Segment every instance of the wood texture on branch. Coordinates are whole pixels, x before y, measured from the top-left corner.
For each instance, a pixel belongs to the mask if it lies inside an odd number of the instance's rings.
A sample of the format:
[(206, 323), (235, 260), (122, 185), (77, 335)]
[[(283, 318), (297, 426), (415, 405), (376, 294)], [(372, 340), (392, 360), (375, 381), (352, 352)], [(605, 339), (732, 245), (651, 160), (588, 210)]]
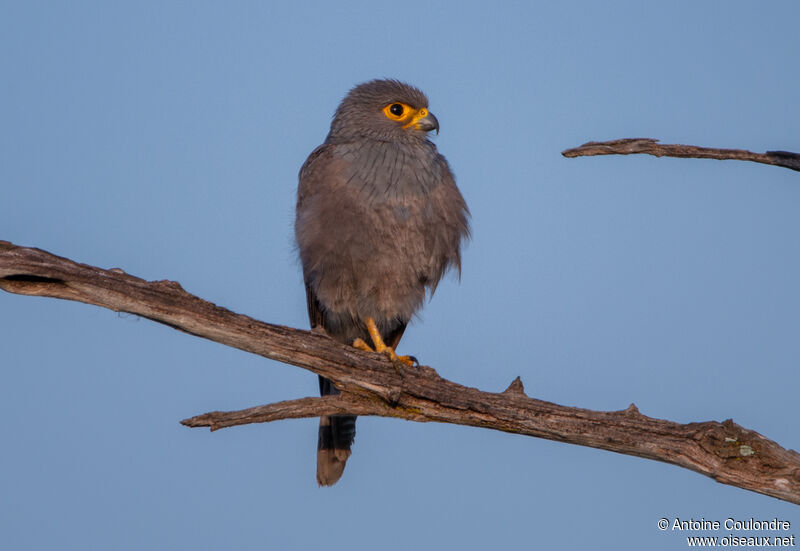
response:
[(145, 317), (180, 330), (271, 359), (292, 364), (332, 379), (343, 394), (317, 398), (303, 398), (232, 412), (212, 412), (182, 421), (185, 425), (215, 429), (244, 424), (339, 413), (396, 417), (416, 421), (435, 421), (487, 428), (591, 447), (666, 462), (699, 472), (721, 482), (800, 504), (800, 455), (730, 420), (682, 424), (643, 416), (633, 404), (623, 411), (605, 412), (563, 406), (527, 397), (519, 377), (502, 393), (485, 392), (443, 379), (431, 367), (394, 365), (382, 355), (357, 350), (311, 332), (265, 323), (225, 309), (185, 292), (178, 283), (164, 280), (149, 282), (115, 269), (107, 270), (74, 262), (34, 248), (24, 248), (0, 240), (0, 288), (12, 293), (75, 300)]
[(711, 148), (697, 146), (674, 144), (659, 144), (658, 140), (647, 138), (629, 138), (600, 142), (588, 142), (576, 148), (564, 150), (561, 155), (570, 158), (584, 156), (611, 155), (647, 154), (659, 157), (698, 158), (724, 160), (734, 160), (749, 161), (783, 167), (800, 172), (800, 154), (783, 151), (769, 151), (765, 153), (755, 153), (746, 150)]

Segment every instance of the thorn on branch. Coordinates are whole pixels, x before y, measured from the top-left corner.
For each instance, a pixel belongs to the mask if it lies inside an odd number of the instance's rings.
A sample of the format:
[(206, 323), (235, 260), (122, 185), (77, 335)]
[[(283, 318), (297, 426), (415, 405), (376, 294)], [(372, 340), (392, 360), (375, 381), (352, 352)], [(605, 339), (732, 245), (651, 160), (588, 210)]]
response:
[(179, 282), (171, 280), (163, 279), (165, 280), (159, 280), (155, 282), (156, 284), (167, 287), (175, 289), (175, 290), (184, 291), (183, 287), (181, 286)]
[(504, 392), (503, 390), (503, 394), (514, 394), (528, 397), (525, 393), (524, 386), (519, 376), (517, 376), (510, 384)]
[(642, 415), (635, 404), (636, 403), (631, 403), (624, 411), (625, 414), (632, 417), (638, 416), (642, 416)]

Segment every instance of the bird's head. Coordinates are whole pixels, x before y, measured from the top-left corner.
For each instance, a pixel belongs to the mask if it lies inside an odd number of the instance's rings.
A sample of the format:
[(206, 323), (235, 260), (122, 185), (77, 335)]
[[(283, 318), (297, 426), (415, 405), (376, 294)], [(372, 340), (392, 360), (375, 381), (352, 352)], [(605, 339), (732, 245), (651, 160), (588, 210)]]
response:
[(373, 80), (354, 87), (341, 102), (334, 116), (331, 126), (330, 137), (339, 138), (366, 137), (383, 141), (400, 142), (409, 142), (425, 140), (427, 133), (432, 130), (439, 130), (438, 120), (428, 109), (428, 99), (419, 89), (396, 80)]

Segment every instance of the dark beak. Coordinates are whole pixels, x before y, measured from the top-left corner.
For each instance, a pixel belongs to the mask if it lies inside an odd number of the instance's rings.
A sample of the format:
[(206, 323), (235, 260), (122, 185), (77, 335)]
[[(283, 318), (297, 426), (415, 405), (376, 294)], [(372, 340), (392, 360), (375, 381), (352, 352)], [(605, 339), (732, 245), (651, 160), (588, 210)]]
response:
[(429, 110), (428, 114), (417, 122), (417, 127), (421, 130), (428, 132), (432, 130), (436, 130), (437, 135), (439, 131), (439, 124), (437, 119)]

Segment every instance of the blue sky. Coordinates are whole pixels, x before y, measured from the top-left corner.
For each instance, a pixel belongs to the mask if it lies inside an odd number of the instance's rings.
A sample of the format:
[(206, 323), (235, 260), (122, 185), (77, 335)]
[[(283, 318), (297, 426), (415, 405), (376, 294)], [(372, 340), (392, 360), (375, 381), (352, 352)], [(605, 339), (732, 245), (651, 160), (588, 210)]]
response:
[[(352, 85), (376, 77), (396, 77), (425, 89), (442, 127), (436, 144), (450, 162), (472, 213), (473, 238), (464, 252), (462, 281), (448, 277), (399, 346), (452, 380), (489, 391), (502, 391), (518, 374), (533, 397), (572, 406), (614, 411), (634, 402), (645, 415), (682, 422), (732, 419), (790, 448), (799, 448), (800, 326), (800, 176), (794, 171), (749, 163), (628, 157), (563, 159), (559, 151), (589, 141), (635, 136), (717, 147), (800, 151), (797, 2), (554, 3), (386, 2), (44, 3), (0, 2), (0, 238), (149, 279), (173, 279), (204, 299), (268, 322), (306, 328), (304, 293), (291, 239), (297, 172), (308, 153), (324, 139), (335, 106)], [(241, 408), (317, 393), (315, 375), (193, 337), (142, 319), (76, 303), (0, 294), (1, 386), (0, 531), (8, 549), (207, 549), (500, 548), (680, 549), (685, 536), (656, 529), (659, 518), (776, 518), (792, 521), (790, 533), (800, 534), (799, 508), (671, 466), (586, 448), (465, 427), (363, 418), (346, 474), (333, 489), (317, 489), (314, 477), (317, 420), (296, 420), (210, 432), (183, 428), (177, 421), (204, 411)]]

